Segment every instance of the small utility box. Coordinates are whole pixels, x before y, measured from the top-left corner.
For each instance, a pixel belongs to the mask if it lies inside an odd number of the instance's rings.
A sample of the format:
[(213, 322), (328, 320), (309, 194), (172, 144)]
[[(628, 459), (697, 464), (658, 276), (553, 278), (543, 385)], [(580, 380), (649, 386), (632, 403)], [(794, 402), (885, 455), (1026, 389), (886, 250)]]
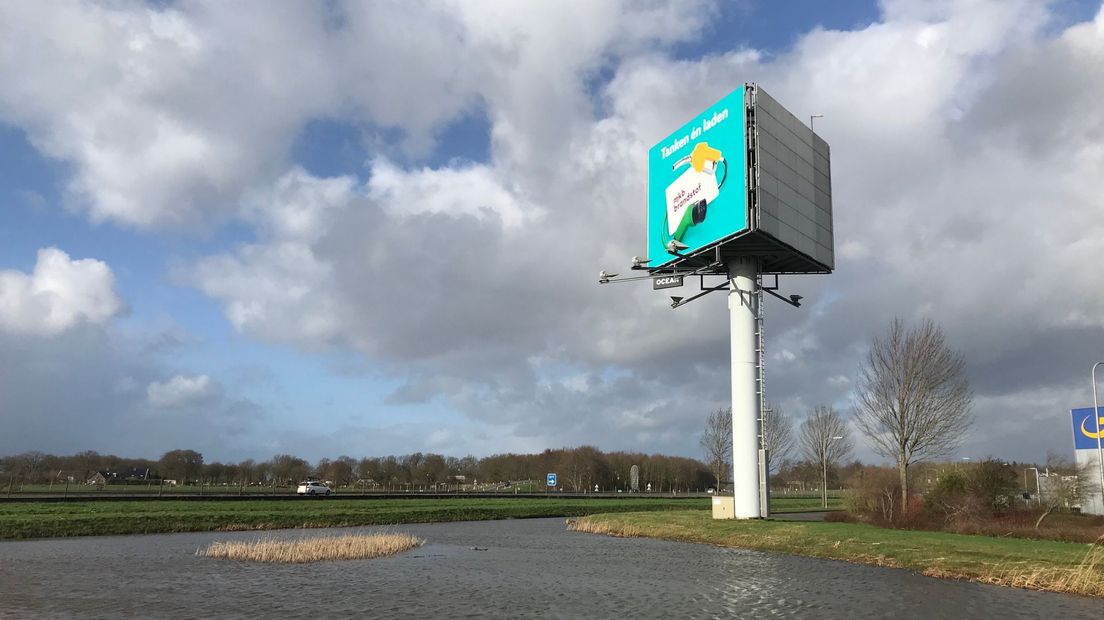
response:
[(734, 497), (730, 496), (716, 496), (712, 498), (712, 515), (713, 519), (734, 519)]

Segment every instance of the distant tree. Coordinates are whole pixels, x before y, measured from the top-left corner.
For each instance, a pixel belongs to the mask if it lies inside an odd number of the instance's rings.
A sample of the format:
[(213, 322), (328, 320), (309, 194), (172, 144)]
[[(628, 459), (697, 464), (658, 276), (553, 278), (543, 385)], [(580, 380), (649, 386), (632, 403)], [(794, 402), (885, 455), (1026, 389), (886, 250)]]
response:
[(378, 475), (374, 473), (373, 477), (381, 484), (390, 487), (398, 483), (403, 482), (400, 478), (402, 470), (395, 456), (387, 456), (379, 461)]
[(853, 445), (842, 417), (833, 408), (826, 406), (817, 406), (801, 427), (800, 439), (803, 452), (808, 459), (818, 464), (821, 470), (822, 507), (827, 508), (827, 496), (826, 491), (829, 467), (846, 458), (851, 452)]
[(338, 457), (332, 465), (331, 478), (337, 486), (346, 486), (352, 483), (354, 479), (354, 471), (357, 464), (357, 461), (351, 457), (343, 455)]
[(270, 462), (270, 468), (274, 481), (282, 483), (292, 483), (302, 480), (308, 476), (310, 472), (310, 467), (308, 463), (302, 459), (289, 454), (276, 454)]
[(16, 472), (24, 478), (27, 482), (36, 483), (48, 477), (46, 473), (47, 465), (50, 457), (44, 453), (39, 451), (29, 451), (16, 456)]
[(427, 485), (440, 483), (446, 481), (449, 475), (449, 470), (446, 459), (442, 454), (430, 454), (426, 455), (421, 467), (422, 475), (420, 479), (425, 481)]
[(215, 462), (204, 465), (202, 469), (201, 477), (206, 479), (214, 484), (225, 482), (228, 473), (226, 465), (220, 462)]
[(763, 447), (766, 451), (766, 462), (768, 472), (772, 474), (776, 473), (781, 462), (788, 458), (792, 447), (792, 429), (790, 421), (784, 412), (779, 407), (768, 404), (762, 412), (762, 431)]
[(252, 459), (247, 459), (242, 461), (237, 465), (238, 479), (237, 481), (242, 484), (250, 484), (259, 479), (256, 474), (256, 462)]
[(876, 453), (896, 461), (900, 480), (902, 507), (908, 506), (908, 468), (914, 462), (946, 455), (956, 450), (972, 423), (971, 394), (965, 370), (965, 359), (948, 346), (942, 329), (929, 319), (912, 329), (907, 329), (901, 320), (895, 319), (884, 336), (875, 337), (861, 372), (856, 392), (858, 401), (855, 417), (858, 428), (867, 436)]
[(190, 481), (198, 480), (201, 474), (204, 460), (202, 454), (193, 450), (178, 449), (167, 452), (158, 460), (158, 467), (164, 478), (175, 479), (184, 484)]
[(716, 481), (716, 488), (720, 489), (724, 475), (730, 466), (732, 455), (732, 414), (731, 407), (715, 410), (707, 417), (705, 429), (700, 439), (700, 444), (705, 454), (707, 464)]

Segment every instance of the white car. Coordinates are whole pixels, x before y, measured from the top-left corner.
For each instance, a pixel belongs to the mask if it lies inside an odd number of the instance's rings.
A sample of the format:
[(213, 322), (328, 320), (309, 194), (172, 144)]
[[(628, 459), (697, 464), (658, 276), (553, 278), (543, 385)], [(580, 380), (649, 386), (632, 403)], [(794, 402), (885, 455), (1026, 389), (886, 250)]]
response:
[(332, 491), (325, 483), (318, 481), (306, 481), (297, 486), (297, 495), (330, 495)]

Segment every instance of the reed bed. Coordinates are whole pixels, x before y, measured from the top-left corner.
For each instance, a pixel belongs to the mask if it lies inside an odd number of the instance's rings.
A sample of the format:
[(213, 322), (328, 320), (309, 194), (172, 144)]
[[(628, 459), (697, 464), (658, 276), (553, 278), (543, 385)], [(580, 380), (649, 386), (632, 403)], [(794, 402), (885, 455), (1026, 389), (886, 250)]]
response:
[(585, 519), (572, 518), (565, 520), (569, 530), (587, 533), (617, 537), (646, 537), (649, 535), (641, 528), (626, 524), (597, 521), (592, 519)]
[(283, 540), (269, 538), (250, 541), (219, 541), (197, 551), (197, 555), (212, 558), (268, 563), (300, 563), (377, 558), (397, 554), (422, 545), (424, 540), (410, 535), (402, 534), (378, 534), (374, 535), (346, 535)]
[(984, 582), (1033, 589), (1055, 591), (1100, 597), (1104, 597), (1104, 535), (1092, 543), (1081, 562), (1075, 566), (1049, 566), (1037, 567), (1017, 565), (1002, 567)]

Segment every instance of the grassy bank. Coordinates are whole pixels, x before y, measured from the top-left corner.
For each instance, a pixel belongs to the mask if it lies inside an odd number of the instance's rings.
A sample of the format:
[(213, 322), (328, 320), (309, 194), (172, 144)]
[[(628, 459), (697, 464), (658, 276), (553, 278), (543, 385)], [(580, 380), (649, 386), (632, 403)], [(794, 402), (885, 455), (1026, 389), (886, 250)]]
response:
[(987, 583), (1104, 597), (1104, 547), (1097, 545), (886, 529), (861, 524), (837, 523), (754, 521), (714, 521), (707, 511), (678, 511), (659, 514), (637, 513), (592, 515), (575, 521), (572, 527), (581, 531), (618, 536), (640, 536), (752, 549), (910, 569), (931, 576), (972, 580)]
[[(8, 539), (228, 530), (257, 530), (304, 527), (328, 527), (543, 517), (570, 517), (601, 513), (697, 509), (709, 511), (711, 498), (582, 499), (534, 498), (346, 499), (335, 498), (295, 501), (166, 501), (0, 502), (0, 539)], [(819, 510), (819, 505), (806, 498), (786, 498), (772, 502), (772, 509), (778, 511)]]
[(330, 498), (300, 501), (183, 501), (27, 502), (0, 503), (0, 539), (230, 530), (257, 530), (306, 527), (330, 527), (519, 518), (577, 516), (603, 512), (698, 509), (705, 514), (710, 505), (709, 499), (531, 499), (527, 498), (479, 499), (459, 498), (453, 499), (343, 500)]
[[(822, 507), (822, 501), (820, 497), (790, 496), (771, 496), (771, 512), (814, 512), (826, 510)], [(828, 497), (828, 510), (843, 510), (842, 499), (838, 497)]]

